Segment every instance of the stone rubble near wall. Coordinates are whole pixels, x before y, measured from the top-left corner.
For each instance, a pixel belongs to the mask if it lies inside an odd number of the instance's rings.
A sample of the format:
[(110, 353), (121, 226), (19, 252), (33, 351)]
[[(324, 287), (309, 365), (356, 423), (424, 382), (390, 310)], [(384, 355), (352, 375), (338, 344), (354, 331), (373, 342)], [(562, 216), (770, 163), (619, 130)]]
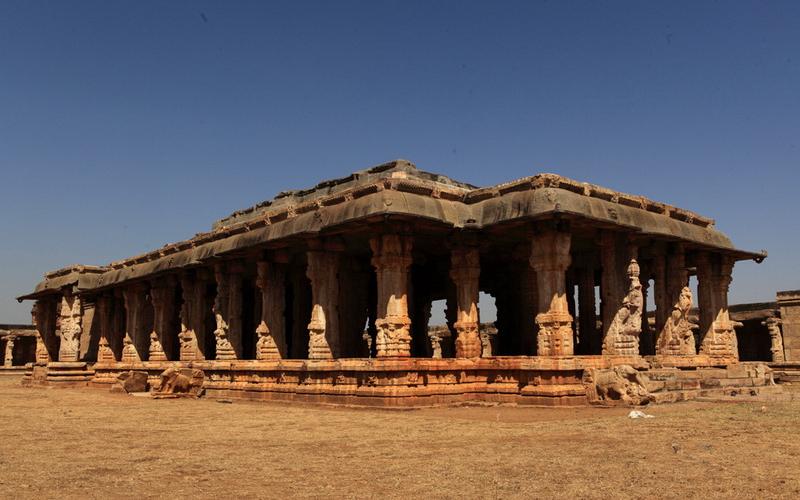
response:
[(138, 393), (148, 391), (148, 372), (131, 370), (131, 371), (122, 372), (117, 377), (117, 383), (111, 388), (111, 392)]

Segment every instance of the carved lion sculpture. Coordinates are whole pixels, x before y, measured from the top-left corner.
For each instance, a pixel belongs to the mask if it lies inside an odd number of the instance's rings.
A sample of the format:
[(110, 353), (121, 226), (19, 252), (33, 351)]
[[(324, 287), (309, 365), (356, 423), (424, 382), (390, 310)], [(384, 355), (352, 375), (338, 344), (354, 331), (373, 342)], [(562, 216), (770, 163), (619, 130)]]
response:
[(589, 369), (584, 372), (583, 383), (586, 388), (590, 402), (596, 403), (638, 405), (648, 404), (652, 399), (646, 387), (644, 376), (634, 368), (628, 365), (623, 365), (608, 369)]

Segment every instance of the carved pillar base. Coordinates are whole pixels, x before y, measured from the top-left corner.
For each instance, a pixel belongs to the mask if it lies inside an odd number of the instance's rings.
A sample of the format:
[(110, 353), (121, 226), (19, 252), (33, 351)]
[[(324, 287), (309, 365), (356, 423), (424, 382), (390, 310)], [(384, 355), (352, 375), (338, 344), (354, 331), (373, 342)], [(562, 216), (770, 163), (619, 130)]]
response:
[(150, 339), (149, 354), (148, 361), (167, 361), (167, 357), (165, 353), (162, 345), (156, 332), (152, 332), (150, 335)]
[(712, 357), (731, 358), (738, 358), (738, 344), (735, 329), (736, 326), (741, 326), (742, 324), (734, 321), (726, 320), (722, 321), (718, 320), (713, 322), (711, 329), (702, 342), (700, 352)]
[(198, 342), (194, 331), (189, 329), (185, 329), (179, 333), (179, 338), (180, 346), (179, 357), (181, 361), (192, 361), (202, 359), (202, 356), (199, 355)]
[(39, 336), (36, 337), (36, 362), (39, 364), (45, 364), (50, 361), (50, 357), (45, 343), (40, 334)]
[(457, 335), (455, 342), (456, 357), (463, 358), (469, 358), (482, 357), (483, 346), (479, 334), (479, 325), (475, 322), (456, 322), (454, 325)]
[(99, 341), (98, 354), (98, 359), (97, 357), (99, 363), (114, 363), (116, 360), (113, 352), (108, 341), (105, 337), (101, 337)]
[(376, 321), (377, 331), (376, 344), (378, 357), (410, 357), (411, 340), (410, 329), (411, 321), (406, 317), (396, 317), (394, 318), (380, 318)]
[(541, 356), (552, 356), (573, 355), (573, 334), (572, 327), (573, 317), (567, 312), (562, 312), (556, 311), (554, 312), (541, 313), (537, 315), (535, 320), (539, 328), (537, 339), (537, 353)]
[(123, 341), (123, 347), (122, 352), (121, 361), (130, 363), (133, 362), (141, 362), (141, 357), (137, 350), (135, 345), (130, 337), (131, 336), (126, 335)]
[(269, 329), (265, 321), (262, 321), (256, 329), (256, 333), (258, 337), (256, 348), (256, 358), (260, 360), (281, 359), (282, 357), (278, 346), (271, 334)]

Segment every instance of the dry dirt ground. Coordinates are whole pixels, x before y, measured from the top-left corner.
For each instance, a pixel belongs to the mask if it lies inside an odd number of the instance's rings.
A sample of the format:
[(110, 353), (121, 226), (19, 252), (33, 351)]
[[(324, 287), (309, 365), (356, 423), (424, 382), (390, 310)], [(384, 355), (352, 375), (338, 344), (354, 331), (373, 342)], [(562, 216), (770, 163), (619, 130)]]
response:
[(347, 498), (523, 498), (542, 497), (601, 498), (769, 497), (800, 498), (800, 402), (740, 403), (680, 403), (647, 408), (655, 419), (628, 420), (626, 409), (576, 408), (463, 407), (401, 411), (336, 408), (284, 404), (236, 402), (224, 404), (211, 400), (156, 400), (83, 389), (21, 388), (16, 377), (0, 377), (0, 498), (249, 498), (324, 497)]

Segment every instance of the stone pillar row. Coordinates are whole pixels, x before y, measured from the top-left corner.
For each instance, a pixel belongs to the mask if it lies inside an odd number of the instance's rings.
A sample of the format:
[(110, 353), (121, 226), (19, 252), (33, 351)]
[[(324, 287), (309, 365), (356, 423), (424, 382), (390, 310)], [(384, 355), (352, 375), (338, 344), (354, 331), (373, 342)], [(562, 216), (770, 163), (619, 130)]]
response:
[[(84, 304), (78, 295), (65, 291), (58, 302), (49, 298), (37, 301), (33, 318), (39, 332), (37, 361), (75, 361), (83, 359), (87, 348), (81, 344), (88, 310), (94, 315), (94, 324), (99, 325), (98, 361), (230, 360), (243, 359), (246, 353), (243, 326), (243, 263), (236, 261), (217, 261), (213, 267), (128, 285), (114, 294), (103, 294), (93, 303)], [(339, 317), (365, 308), (367, 279), (343, 280), (340, 274), (354, 272), (354, 264), (343, 256), (344, 244), (331, 239), (309, 244), (305, 274), (311, 284), (310, 322), (293, 327), (308, 330), (308, 346), (289, 346), (286, 329), (286, 286), (299, 278), (287, 272), (288, 257), (279, 252), (257, 263), (256, 287), (261, 291), (255, 322), (255, 359), (270, 360), (287, 358), (307, 347), (308, 359), (334, 359), (365, 351), (355, 344), (343, 342), (342, 332), (361, 326)], [(694, 254), (699, 283), (700, 325), (691, 324), (688, 315), (693, 302), (684, 247), (675, 243), (668, 249), (655, 245), (648, 257), (648, 275), (655, 279), (656, 322), (654, 336), (656, 354), (667, 356), (695, 355), (699, 344), (700, 354), (736, 359), (735, 325), (728, 312), (727, 296), (734, 259), (727, 256), (700, 252)], [(564, 227), (542, 225), (533, 232), (527, 264), (520, 274), (519, 296), (537, 304), (519, 304), (534, 330), (531, 336), (539, 356), (573, 356), (574, 352), (573, 324), (575, 305), (568, 296), (566, 276), (571, 263), (571, 235)], [(616, 232), (604, 231), (599, 234), (602, 317), (602, 355), (637, 356), (645, 313), (645, 294), (640, 278), (639, 249), (634, 241)], [(413, 240), (407, 235), (389, 233), (371, 237), (370, 246), (377, 287), (377, 309), (370, 313), (375, 319), (375, 352), (378, 357), (411, 357), (410, 272)], [(479, 332), (480, 251), (476, 245), (462, 242), (451, 250), (450, 276), (453, 294), (448, 303), (448, 318), (455, 333), (456, 357), (480, 358), (483, 348)], [(579, 288), (581, 341), (595, 341), (595, 266), (588, 260), (570, 275)], [(586, 345), (580, 354), (589, 354), (597, 346)], [(360, 296), (347, 287), (365, 286)], [(124, 336), (116, 336), (123, 322)], [(295, 310), (300, 302), (299, 293), (294, 301)]]

